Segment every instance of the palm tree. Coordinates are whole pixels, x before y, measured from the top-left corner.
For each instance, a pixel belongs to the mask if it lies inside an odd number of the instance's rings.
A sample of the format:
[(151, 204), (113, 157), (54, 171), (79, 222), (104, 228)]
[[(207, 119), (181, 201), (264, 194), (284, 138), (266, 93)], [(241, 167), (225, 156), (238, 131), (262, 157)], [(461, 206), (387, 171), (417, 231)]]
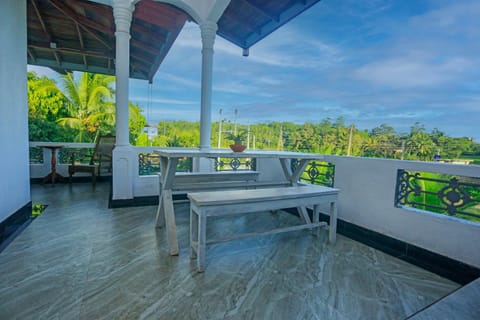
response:
[(76, 130), (78, 133), (75, 140), (79, 142), (90, 141), (94, 139), (95, 135), (107, 133), (113, 131), (115, 120), (115, 108), (112, 100), (114, 91), (111, 86), (115, 79), (113, 76), (99, 74), (81, 73), (77, 81), (72, 73), (62, 76), (64, 91), (63, 95), (67, 100), (68, 116), (59, 119), (58, 123)]

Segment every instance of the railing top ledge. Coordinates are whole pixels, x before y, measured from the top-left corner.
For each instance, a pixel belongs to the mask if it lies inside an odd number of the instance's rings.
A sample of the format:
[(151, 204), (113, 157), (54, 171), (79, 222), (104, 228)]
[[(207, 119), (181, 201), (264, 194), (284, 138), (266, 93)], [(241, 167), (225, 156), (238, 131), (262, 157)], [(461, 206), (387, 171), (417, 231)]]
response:
[(65, 142), (48, 142), (34, 141), (30, 141), (29, 144), (30, 147), (36, 147), (40, 145), (47, 145), (45, 146), (52, 145), (61, 145), (65, 147), (66, 148), (93, 148), (95, 147), (95, 143), (85, 143)]

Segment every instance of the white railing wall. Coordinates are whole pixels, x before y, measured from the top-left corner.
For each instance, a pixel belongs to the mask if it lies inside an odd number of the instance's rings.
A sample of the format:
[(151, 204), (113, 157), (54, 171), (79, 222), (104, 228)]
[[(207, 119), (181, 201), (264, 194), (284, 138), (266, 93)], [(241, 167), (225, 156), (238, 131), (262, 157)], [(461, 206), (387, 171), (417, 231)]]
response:
[(417, 171), (431, 172), (480, 178), (480, 166), (394, 160), (335, 156), (326, 156), (326, 160), (335, 164), (335, 187), (340, 189), (338, 213), (340, 219), (385, 235), (480, 268), (480, 254), (478, 248), (480, 241), (480, 224), (467, 221), (444, 215), (408, 208), (397, 208), (394, 204), (397, 170), (402, 169)]

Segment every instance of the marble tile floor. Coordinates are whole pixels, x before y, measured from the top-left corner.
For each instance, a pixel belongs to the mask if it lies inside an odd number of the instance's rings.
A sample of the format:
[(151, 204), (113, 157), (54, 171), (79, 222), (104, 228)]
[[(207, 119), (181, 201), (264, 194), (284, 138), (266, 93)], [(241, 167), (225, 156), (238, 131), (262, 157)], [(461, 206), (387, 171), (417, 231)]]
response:
[[(32, 185), (32, 199), (34, 203), (48, 204), (48, 208), (21, 233), (0, 255), (0, 319), (227, 319), (404, 319), (457, 289), (457, 284), (340, 235), (335, 246), (327, 245), (328, 233), (324, 228), (317, 238), (307, 231), (302, 231), (217, 244), (208, 247), (206, 273), (196, 273), (195, 261), (189, 260), (188, 237), (188, 204), (176, 204), (180, 252), (178, 257), (168, 256), (165, 233), (154, 227), (156, 206), (111, 209), (107, 208), (110, 185), (100, 182), (94, 190), (90, 182), (71, 185), (50, 186)], [(283, 213), (265, 213), (213, 220), (208, 231), (212, 235), (223, 235), (244, 230), (248, 231), (297, 222), (297, 217)]]

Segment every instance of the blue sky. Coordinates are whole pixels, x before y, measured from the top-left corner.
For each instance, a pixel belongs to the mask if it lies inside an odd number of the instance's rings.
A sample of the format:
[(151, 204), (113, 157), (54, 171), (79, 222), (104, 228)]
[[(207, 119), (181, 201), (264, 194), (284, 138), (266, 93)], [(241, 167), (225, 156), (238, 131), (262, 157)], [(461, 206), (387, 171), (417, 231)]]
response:
[[(218, 36), (215, 45), (212, 109), (212, 121), (219, 121), (219, 108), (223, 109), (223, 116), (233, 120), (235, 108), (239, 110), (238, 119), (240, 123), (253, 123), (275, 121), (318, 122), (327, 117), (335, 119), (341, 115), (347, 124), (354, 123), (359, 129), (371, 129), (384, 123), (392, 126), (399, 132), (406, 132), (418, 120), (429, 131), (436, 127), (452, 136), (469, 136), (480, 142), (480, 0), (395, 0), (323, 0), (251, 48), (249, 57), (243, 57), (241, 49)], [(175, 119), (198, 121), (200, 116), (200, 86), (201, 52), (200, 30), (196, 24), (187, 23), (157, 73), (151, 86), (146, 81), (130, 80), (130, 100), (140, 103), (150, 123)]]

